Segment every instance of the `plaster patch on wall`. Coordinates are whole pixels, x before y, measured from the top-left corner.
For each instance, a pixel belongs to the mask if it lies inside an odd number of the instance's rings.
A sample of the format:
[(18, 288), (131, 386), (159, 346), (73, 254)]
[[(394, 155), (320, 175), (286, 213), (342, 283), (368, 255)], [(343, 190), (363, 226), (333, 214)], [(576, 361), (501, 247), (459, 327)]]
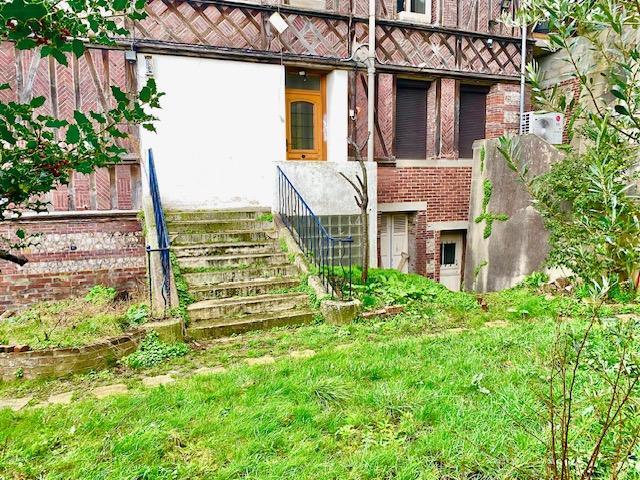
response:
[(26, 274), (43, 273), (68, 273), (98, 270), (127, 269), (130, 268), (145, 268), (145, 261), (144, 257), (138, 256), (136, 257), (110, 257), (63, 261), (44, 261), (28, 263), (22, 268), (21, 272)]

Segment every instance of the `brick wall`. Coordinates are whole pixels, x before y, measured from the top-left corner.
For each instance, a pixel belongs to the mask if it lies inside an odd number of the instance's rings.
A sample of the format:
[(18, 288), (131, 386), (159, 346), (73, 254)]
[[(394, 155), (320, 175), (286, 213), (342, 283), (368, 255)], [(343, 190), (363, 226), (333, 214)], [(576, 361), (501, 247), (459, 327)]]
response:
[(141, 226), (134, 213), (126, 212), (109, 212), (101, 215), (93, 214), (24, 219), (18, 222), (5, 222), (0, 227), (0, 236), (9, 236), (19, 228), (29, 233), (41, 233), (36, 245), (22, 252), (30, 261), (22, 267), (6, 261), (0, 261), (0, 311), (25, 305), (38, 301), (58, 299), (83, 294), (94, 285), (100, 284), (126, 290), (136, 288), (146, 277), (144, 241)]
[(492, 86), (487, 96), (486, 127), (486, 138), (496, 138), (507, 133), (518, 133), (519, 129), (519, 112), (520, 86), (517, 84), (503, 84), (499, 83)]
[(429, 229), (429, 222), (452, 221), (467, 221), (471, 178), (471, 167), (432, 167), (398, 168), (391, 166), (378, 166), (378, 203), (410, 202), (426, 202), (427, 211), (418, 211), (413, 233), (416, 242), (415, 253), (416, 257), (415, 272), (437, 280), (439, 273), (439, 233)]
[[(427, 203), (426, 211), (418, 212), (410, 234), (415, 240), (415, 272), (435, 279), (439, 279), (440, 232), (429, 229), (429, 222), (468, 221), (469, 202), (472, 168), (468, 166), (444, 166), (430, 165), (400, 168), (392, 165), (378, 165), (378, 203), (416, 202)], [(427, 111), (427, 156), (432, 159), (453, 160), (458, 159), (458, 135), (459, 81), (443, 78), (432, 82), (428, 92)], [(486, 125), (486, 138), (494, 138), (507, 133), (517, 133), (519, 124), (519, 84), (493, 84), (487, 96)], [(384, 111), (395, 110), (387, 107)]]

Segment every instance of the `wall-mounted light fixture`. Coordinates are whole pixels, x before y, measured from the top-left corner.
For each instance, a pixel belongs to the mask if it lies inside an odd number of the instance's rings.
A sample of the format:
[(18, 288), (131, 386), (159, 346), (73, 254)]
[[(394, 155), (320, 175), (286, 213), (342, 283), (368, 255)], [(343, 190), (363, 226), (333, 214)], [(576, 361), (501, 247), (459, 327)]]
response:
[(126, 50), (125, 53), (125, 60), (130, 63), (135, 63), (137, 60), (137, 53), (132, 49), (130, 50)]
[(500, 3), (500, 9), (501, 13), (505, 13), (511, 10), (512, 0), (501, 0)]
[(494, 39), (492, 38), (488, 38), (486, 42), (487, 46), (491, 49), (493, 47)]

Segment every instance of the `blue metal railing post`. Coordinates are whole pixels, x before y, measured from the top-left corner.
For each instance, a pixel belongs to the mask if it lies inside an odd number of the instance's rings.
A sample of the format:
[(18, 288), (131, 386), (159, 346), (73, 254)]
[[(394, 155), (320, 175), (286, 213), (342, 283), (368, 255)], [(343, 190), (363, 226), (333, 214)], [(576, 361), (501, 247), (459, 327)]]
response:
[[(162, 288), (161, 292), (163, 297), (165, 310), (171, 306), (170, 281), (171, 270), (170, 251), (170, 242), (160, 195), (153, 153), (152, 149), (148, 149), (148, 166), (150, 195), (152, 200), (156, 233), (158, 244), (157, 248), (152, 248), (149, 244), (146, 249), (149, 259), (151, 252), (159, 252), (162, 271)], [(152, 299), (151, 288), (152, 290), (151, 269), (149, 273), (150, 299)], [(149, 269), (150, 269), (150, 259), (149, 261)]]
[[(352, 237), (340, 238), (333, 237), (327, 230), (280, 167), (278, 165), (278, 206), (280, 217), (302, 251), (317, 268), (319, 277), (324, 287), (334, 295), (348, 299), (352, 299)], [(348, 289), (346, 289), (342, 278), (345, 274), (344, 256), (348, 248)], [(338, 273), (338, 266), (340, 267), (341, 273), (340, 279)], [(336, 259), (336, 250), (340, 258)]]

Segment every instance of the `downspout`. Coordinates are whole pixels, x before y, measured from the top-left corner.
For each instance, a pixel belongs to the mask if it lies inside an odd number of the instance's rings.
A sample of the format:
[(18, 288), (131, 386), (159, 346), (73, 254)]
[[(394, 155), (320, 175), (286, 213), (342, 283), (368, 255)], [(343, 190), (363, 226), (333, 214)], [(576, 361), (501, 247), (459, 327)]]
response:
[(369, 16), (368, 20), (369, 38), (368, 59), (367, 63), (368, 81), (367, 85), (368, 107), (367, 109), (368, 119), (367, 161), (374, 161), (374, 146), (375, 142), (374, 138), (375, 120), (375, 74), (376, 52), (376, 0), (369, 0)]
[(525, 110), (525, 98), (526, 70), (527, 48), (527, 25), (526, 20), (523, 17), (521, 29), (521, 60), (520, 83), (520, 112), (519, 121), (520, 123), (519, 132), (521, 136), (523, 133), (523, 121)]

